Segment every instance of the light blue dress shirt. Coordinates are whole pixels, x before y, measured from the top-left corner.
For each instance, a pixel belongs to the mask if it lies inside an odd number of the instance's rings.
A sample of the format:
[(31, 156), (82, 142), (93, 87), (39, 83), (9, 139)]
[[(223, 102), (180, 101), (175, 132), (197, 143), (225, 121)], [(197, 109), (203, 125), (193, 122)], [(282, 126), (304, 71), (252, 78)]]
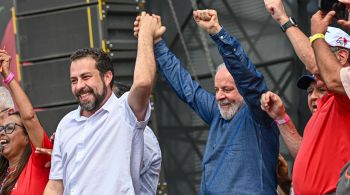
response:
[(161, 152), (158, 141), (151, 128), (147, 126), (146, 127), (144, 131), (144, 148), (143, 163), (140, 175), (141, 177), (141, 195), (154, 195), (156, 194), (159, 178), (159, 176), (161, 168)]
[(62, 119), (57, 128), (54, 147), (52, 155), (52, 165), (49, 180), (63, 180), (65, 195), (88, 195), (92, 194), (103, 195), (114, 195), (116, 194), (131, 195), (140, 193), (140, 175), (141, 163), (143, 152), (143, 131), (147, 124), (150, 114), (150, 105), (144, 121), (138, 122), (136, 117), (128, 104), (127, 98), (129, 93), (125, 93), (120, 99), (113, 94), (101, 108), (88, 118), (80, 115), (80, 107), (69, 113)]

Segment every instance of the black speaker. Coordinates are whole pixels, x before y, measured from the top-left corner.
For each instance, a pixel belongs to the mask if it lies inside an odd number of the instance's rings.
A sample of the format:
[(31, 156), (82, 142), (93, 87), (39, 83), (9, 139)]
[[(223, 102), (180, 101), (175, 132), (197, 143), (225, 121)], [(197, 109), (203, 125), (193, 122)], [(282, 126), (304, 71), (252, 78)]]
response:
[(76, 102), (76, 100), (71, 91), (70, 78), (70, 62), (68, 58), (62, 58), (64, 59), (59, 59), (40, 62), (37, 62), (30, 65), (26, 65), (22, 67), (22, 84), (34, 107), (44, 107), (61, 105), (70, 104)]
[(132, 80), (136, 55), (137, 43), (137, 39), (133, 35), (133, 23), (136, 17), (143, 8), (144, 1), (140, 2), (137, 0), (112, 0), (102, 1), (98, 0), (90, 1), (86, 5), (86, 1), (76, 0), (69, 1), (63, 0), (51, 0), (50, 3), (43, 3), (43, 0), (16, 0), (17, 20), (17, 40), (19, 55), (19, 59), (22, 66), (22, 83), (34, 106), (41, 108), (59, 106), (76, 103), (76, 101), (71, 92), (69, 76), (69, 56), (75, 51), (80, 48), (87, 48), (91, 47), (102, 48), (109, 53), (113, 61), (117, 80), (130, 83)]
[(34, 14), (41, 12), (46, 12), (59, 9), (65, 9), (67, 8), (79, 6), (97, 2), (97, 0), (50, 0), (49, 2), (46, 0), (15, 0), (14, 2), (16, 10), (16, 14), (19, 16), (25, 15)]
[(54, 131), (55, 133), (58, 124), (63, 117), (69, 112), (77, 108), (78, 106), (78, 104), (74, 104), (72, 105), (62, 106), (53, 108), (43, 109), (37, 110), (36, 113), (40, 122), (49, 136), (51, 136)]
[(83, 7), (47, 13), (24, 17), (17, 17), (18, 30), (17, 39), (19, 48), (20, 60), (23, 62), (49, 59), (68, 56), (78, 48), (95, 47), (101, 47), (102, 34), (101, 29), (101, 24), (99, 20), (99, 14), (97, 5), (93, 6)]

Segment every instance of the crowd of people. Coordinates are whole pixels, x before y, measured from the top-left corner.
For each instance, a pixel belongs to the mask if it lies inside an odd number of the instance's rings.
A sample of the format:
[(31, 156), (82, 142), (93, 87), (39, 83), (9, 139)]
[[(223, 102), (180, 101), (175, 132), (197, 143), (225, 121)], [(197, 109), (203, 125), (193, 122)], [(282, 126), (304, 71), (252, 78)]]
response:
[[(114, 81), (114, 72), (111, 60), (106, 53), (99, 49), (90, 48), (78, 50), (71, 55), (70, 78), (72, 92), (79, 104), (78, 108), (70, 112), (60, 121), (54, 136), (50, 139), (41, 125), (29, 99), (10, 70), (11, 56), (4, 50), (0, 50), (0, 67), (4, 85), (8, 88), (0, 87), (0, 195), (32, 194), (58, 195), (65, 194), (156, 194), (161, 166), (161, 152), (157, 139), (152, 130), (147, 126), (151, 112), (149, 101), (157, 71), (183, 102), (189, 105), (199, 117), (209, 125), (209, 132), (202, 164), (202, 172), (200, 194), (265, 194), (269, 195), (278, 194), (277, 187), (285, 194), (307, 195), (328, 194), (350, 194), (350, 122), (350, 36), (341, 29), (330, 26), (335, 15), (334, 10), (327, 13), (318, 10), (311, 19), (311, 36), (307, 37), (298, 27), (296, 23), (285, 11), (282, 0), (264, 0), (267, 11), (280, 26), (290, 41), (297, 55), (310, 73), (299, 78), (297, 85), (301, 90), (307, 90), (308, 97), (307, 102), (312, 115), (301, 136), (287, 113), (282, 100), (276, 93), (269, 91), (262, 73), (258, 71), (237, 39), (231, 35), (220, 25), (217, 12), (211, 9), (193, 11), (193, 17), (198, 26), (207, 32), (217, 47), (223, 61), (217, 68), (214, 80), (215, 94), (208, 92), (195, 81), (176, 56), (167, 46), (162, 37), (166, 30), (159, 15), (143, 13), (134, 20), (134, 35), (138, 40), (137, 53), (132, 87)], [(280, 134), (295, 161), (291, 179), (288, 175), (287, 163), (279, 153), (279, 140)], [(350, 21), (338, 20), (339, 24), (346, 28), (350, 28)], [(345, 4), (350, 8), (350, 0), (340, 0)]]

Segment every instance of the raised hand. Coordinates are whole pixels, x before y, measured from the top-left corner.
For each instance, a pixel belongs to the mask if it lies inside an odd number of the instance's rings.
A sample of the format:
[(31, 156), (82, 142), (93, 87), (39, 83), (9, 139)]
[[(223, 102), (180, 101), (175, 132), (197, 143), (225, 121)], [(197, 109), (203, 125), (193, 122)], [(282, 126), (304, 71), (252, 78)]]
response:
[(260, 101), (262, 110), (264, 110), (272, 119), (277, 120), (284, 119), (285, 117), (286, 111), (285, 113), (285, 108), (282, 101), (279, 96), (269, 91), (261, 95), (261, 97)]
[(332, 20), (336, 13), (334, 12), (336, 11), (331, 11), (326, 14), (319, 10), (312, 16), (311, 21), (311, 34), (313, 35), (319, 33), (325, 34), (327, 30), (327, 27), (331, 24)]
[(161, 17), (157, 15), (153, 14), (152, 13), (152, 17), (156, 18), (157, 20), (157, 26), (154, 36), (154, 43), (156, 43), (161, 40), (162, 35), (165, 33), (166, 29), (166, 27), (164, 26), (162, 26), (161, 19)]
[(193, 11), (193, 17), (198, 26), (207, 31), (210, 35), (214, 35), (218, 33), (221, 29), (222, 28), (220, 24), (219, 23), (217, 13), (215, 10), (210, 10), (206, 9), (208, 10), (199, 10)]
[(166, 29), (166, 27), (162, 26), (161, 21), (161, 17), (157, 15), (154, 14), (153, 13), (151, 17), (148, 13), (142, 12), (141, 15), (136, 17), (134, 24), (134, 36), (137, 37), (138, 37), (141, 30), (142, 30), (142, 26), (144, 27), (145, 31), (149, 30), (149, 33), (151, 33), (155, 43), (161, 40), (161, 36), (165, 33)]
[(288, 181), (290, 181), (291, 180), (288, 174), (288, 164), (287, 162), (281, 154), (279, 154), (278, 159), (277, 173), (277, 177), (278, 181), (282, 183)]
[(0, 71), (4, 78), (6, 78), (8, 73), (9, 73), (10, 65), (11, 61), (11, 57), (7, 52), (7, 51), (3, 49), (2, 51), (0, 48), (0, 70), (2, 71)]
[[(345, 28), (350, 29), (350, 23), (349, 19), (347, 20), (339, 20), (337, 21), (339, 25), (340, 25)], [(344, 3), (346, 5), (347, 9), (350, 9), (350, 0), (339, 0), (339, 2)]]
[(285, 10), (284, 6), (282, 2), (282, 0), (264, 0), (265, 6), (267, 10), (271, 15), (273, 19), (281, 25), (282, 25), (288, 21), (289, 20)]

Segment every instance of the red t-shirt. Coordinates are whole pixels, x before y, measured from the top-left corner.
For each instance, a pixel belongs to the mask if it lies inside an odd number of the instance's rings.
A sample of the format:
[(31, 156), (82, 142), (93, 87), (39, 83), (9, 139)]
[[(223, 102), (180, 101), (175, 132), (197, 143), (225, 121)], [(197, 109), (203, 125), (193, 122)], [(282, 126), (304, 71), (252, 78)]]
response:
[(350, 100), (347, 96), (334, 94), (331, 93), (324, 96), (318, 103), (318, 111), (316, 111), (310, 119), (305, 128), (302, 143), (295, 160), (293, 174), (293, 181), (294, 191), (296, 195), (316, 195), (335, 192), (336, 187), (340, 172), (342, 168), (350, 159)]
[[(50, 168), (44, 168), (45, 163), (51, 160), (51, 157), (45, 154), (35, 154), (35, 148), (32, 144), (32, 153), (26, 165), (23, 170), (10, 194), (13, 195), (42, 195), (48, 181), (49, 176)], [(52, 149), (52, 144), (46, 134), (45, 132), (43, 137), (42, 147)]]

